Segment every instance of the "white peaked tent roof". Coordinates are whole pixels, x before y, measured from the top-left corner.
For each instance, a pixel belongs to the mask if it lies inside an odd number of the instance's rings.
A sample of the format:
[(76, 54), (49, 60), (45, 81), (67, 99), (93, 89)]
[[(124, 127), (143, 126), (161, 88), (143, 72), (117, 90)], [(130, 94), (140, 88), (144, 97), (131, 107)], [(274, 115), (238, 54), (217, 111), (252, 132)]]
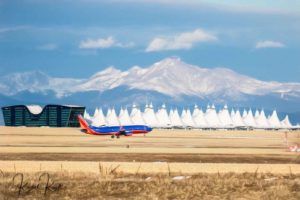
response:
[(106, 124), (106, 122), (107, 124), (106, 119), (104, 115), (102, 108), (99, 109), (99, 114), (100, 118), (99, 116), (100, 121), (102, 124)]
[(109, 107), (107, 111), (106, 118), (108, 118), (109, 117), (111, 113), (111, 109)]
[(271, 113), (273, 114), (269, 117), (271, 118), (268, 118), (268, 122), (271, 128), (281, 128), (282, 126), (277, 114), (276, 110), (275, 110)]
[(171, 122), (171, 126), (176, 127), (182, 127), (183, 125), (183, 123), (179, 115), (177, 108), (173, 109), (175, 110), (171, 109), (169, 117)]
[(84, 113), (84, 117), (83, 115), (84, 119), (89, 120), (91, 120), (91, 117), (87, 111), (85, 109)]
[(187, 113), (187, 111), (183, 108), (181, 115), (181, 119), (183, 116), (184, 118)]
[[(124, 110), (123, 107), (120, 108), (119, 117), (123, 115), (124, 113), (125, 108)], [(119, 121), (120, 121), (120, 120), (119, 119)]]
[(107, 125), (112, 126), (119, 126), (120, 124), (114, 108), (113, 107), (110, 111), (110, 113), (107, 117), (106, 119), (107, 123)]
[(90, 120), (91, 120), (91, 125), (95, 126), (99, 126), (102, 124), (99, 124), (100, 122), (98, 118), (99, 112), (98, 108), (95, 108), (94, 114), (93, 115)]
[(106, 123), (108, 126), (107, 120), (111, 114), (111, 108), (108, 108), (106, 115), (107, 116), (104, 115)]
[(133, 105), (132, 110), (130, 114), (130, 116), (131, 120), (134, 125), (144, 125), (146, 124), (143, 119), (140, 109), (134, 104)]
[(214, 105), (210, 106), (212, 107), (208, 106), (205, 114), (205, 117), (207, 124), (208, 122), (208, 127), (211, 128), (219, 128), (221, 125), (221, 123), (219, 119)]
[(199, 114), (200, 110), (198, 107), (199, 106), (195, 104), (194, 109), (192, 115), (193, 118)]
[(123, 109), (122, 107), (120, 111), (119, 118), (118, 118), (121, 126), (122, 125), (131, 125), (133, 124), (130, 118), (127, 108)]
[(246, 116), (244, 117), (243, 118), (244, 123), (246, 126), (253, 127), (257, 127), (257, 125), (253, 116), (252, 110), (250, 108)]
[(266, 117), (265, 114), (264, 110), (262, 109), (258, 118), (256, 118), (257, 129), (258, 128), (269, 128), (270, 126)]
[(161, 108), (160, 108), (156, 114), (156, 117), (158, 121), (160, 127), (167, 127), (171, 126), (171, 122), (169, 118), (169, 116), (167, 112), (165, 104), (163, 104)]
[[(193, 120), (195, 123), (195, 127), (200, 128), (207, 128), (208, 126), (208, 125), (205, 119), (204, 114), (201, 108), (199, 110), (199, 108), (195, 106), (194, 110), (193, 115)], [(196, 110), (197, 108), (197, 111), (194, 111)]]
[[(169, 114), (169, 119), (170, 117), (170, 116), (174, 114), (174, 112), (173, 108), (171, 108)], [(171, 119), (170, 120), (171, 122)]]
[(218, 116), (221, 123), (221, 126), (225, 128), (226, 127), (233, 127), (233, 123), (228, 110), (228, 106), (225, 104), (224, 108), (218, 113)]
[(185, 121), (184, 122), (185, 118), (186, 114), (187, 116), (187, 112), (183, 107), (183, 109), (180, 116), (183, 126), (186, 126)]
[(256, 120), (258, 118), (260, 114), (258, 110), (256, 109), (254, 117)]
[(236, 110), (236, 111), (232, 118), (233, 123), (235, 127), (238, 127), (245, 126), (245, 123), (244, 123), (239, 110)]
[(248, 114), (249, 113), (245, 110), (247, 109), (244, 109), (242, 114), (242, 118), (246, 118)]
[(102, 126), (107, 125), (107, 123), (105, 117), (101, 108), (100, 109), (96, 108), (94, 116), (91, 118), (92, 124), (92, 126)]
[(92, 118), (96, 117), (98, 115), (99, 111), (98, 107), (97, 109), (96, 107)]
[(233, 118), (234, 117), (236, 113), (234, 109), (232, 109), (230, 113), (230, 117)]
[(292, 128), (300, 129), (300, 124), (298, 122), (297, 124), (292, 126)]
[(151, 102), (148, 106), (146, 103), (145, 109), (143, 115), (142, 115), (146, 125), (153, 127), (158, 127), (158, 121), (155, 114), (152, 103)]
[(190, 109), (183, 109), (182, 113), (181, 118), (182, 121), (184, 126), (195, 127), (195, 123), (192, 116)]
[(205, 114), (196, 104), (193, 110), (193, 115), (189, 109), (183, 109), (182, 113), (180, 116), (177, 109), (171, 109), (169, 114), (169, 116), (165, 105), (163, 104), (156, 114), (155, 112), (152, 103), (145, 106), (145, 111), (142, 113), (138, 107), (134, 104), (130, 115), (128, 114), (128, 110), (121, 108), (119, 116), (118, 117), (114, 108), (109, 108), (107, 112), (107, 117), (105, 117), (101, 108), (96, 108), (93, 116), (90, 116), (86, 110), (84, 113), (84, 117), (92, 126), (102, 126), (109, 125), (107, 126), (124, 125), (148, 125), (154, 127), (183, 127), (208, 128), (220, 128), (241, 127), (245, 126), (264, 129), (269, 128), (277, 128), (275, 129), (284, 128), (295, 128), (298, 126), (292, 126), (287, 115), (281, 122), (279, 119), (275, 109), (267, 119), (264, 110), (256, 110), (255, 112), (257, 117), (255, 118), (251, 109), (247, 112), (245, 109), (242, 118), (239, 110), (231, 110), (230, 115), (227, 105), (218, 113), (217, 113), (214, 105), (208, 106)]
[(289, 118), (287, 114), (285, 117), (281, 122), (282, 127), (285, 128), (292, 128), (293, 127), (289, 120)]

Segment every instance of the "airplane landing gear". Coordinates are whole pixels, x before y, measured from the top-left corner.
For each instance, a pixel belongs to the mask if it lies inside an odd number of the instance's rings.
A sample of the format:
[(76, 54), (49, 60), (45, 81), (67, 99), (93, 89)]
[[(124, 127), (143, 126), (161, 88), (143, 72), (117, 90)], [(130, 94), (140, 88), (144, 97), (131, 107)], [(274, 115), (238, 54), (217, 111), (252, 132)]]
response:
[(114, 138), (116, 136), (112, 135), (111, 134), (111, 138)]

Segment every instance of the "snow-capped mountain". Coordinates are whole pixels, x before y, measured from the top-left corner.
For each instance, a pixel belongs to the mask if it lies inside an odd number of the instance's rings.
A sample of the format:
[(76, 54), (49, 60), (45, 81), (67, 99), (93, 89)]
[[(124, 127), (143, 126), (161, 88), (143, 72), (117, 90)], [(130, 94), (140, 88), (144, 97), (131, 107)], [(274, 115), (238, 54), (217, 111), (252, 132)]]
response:
[(21, 92), (27, 91), (33, 93), (46, 93), (49, 91), (55, 92), (57, 97), (60, 97), (66, 95), (71, 91), (73, 91), (73, 87), (82, 82), (83, 81), (79, 79), (65, 78), (57, 78), (51, 77), (44, 73), (39, 71), (32, 71), (34, 72), (15, 73), (4, 76), (0, 78), (0, 94), (8, 96), (12, 96), (17, 94)]
[(251, 107), (260, 109), (271, 110), (275, 109), (282, 114), (290, 114), (292, 123), (298, 123), (300, 119), (300, 83), (291, 83), (269, 82), (259, 80), (243, 75), (237, 73), (229, 69), (223, 68), (210, 69), (192, 65), (185, 63), (178, 58), (166, 58), (146, 68), (135, 66), (126, 71), (122, 71), (113, 67), (109, 67), (96, 73), (92, 76), (85, 79), (63, 78), (52, 77), (40, 71), (10, 74), (0, 77), (0, 106), (15, 104), (80, 104), (92, 109), (98, 106), (106, 108), (113, 106), (116, 108), (120, 106), (131, 106), (133, 102), (142, 105), (151, 102), (157, 107), (164, 103), (171, 107), (176, 107), (181, 108), (189, 106), (192, 108), (196, 103), (202, 107), (207, 105), (207, 103), (213, 103), (217, 106), (222, 106), (226, 103), (232, 107), (242, 109)]
[(300, 83), (286, 83), (261, 81), (244, 75), (239, 74), (229, 69), (223, 68), (208, 69), (184, 63), (178, 58), (167, 58), (154, 64), (147, 68), (143, 68), (135, 66), (126, 71), (122, 71), (113, 67), (109, 67), (104, 70), (97, 73), (87, 79), (59, 78), (51, 77), (41, 72), (30, 72), (10, 74), (0, 78), (0, 93), (7, 96), (12, 96), (25, 91), (33, 93), (46, 93), (50, 91), (54, 92), (57, 97), (62, 98), (77, 93), (95, 91), (101, 93), (119, 87), (124, 86), (130, 89), (144, 90), (157, 92), (173, 98), (179, 98), (183, 96), (191, 96), (201, 98), (223, 98), (235, 100), (246, 100), (247, 95), (263, 96), (271, 94), (276, 95), (281, 98), (286, 98), (293, 97), (300, 98)]

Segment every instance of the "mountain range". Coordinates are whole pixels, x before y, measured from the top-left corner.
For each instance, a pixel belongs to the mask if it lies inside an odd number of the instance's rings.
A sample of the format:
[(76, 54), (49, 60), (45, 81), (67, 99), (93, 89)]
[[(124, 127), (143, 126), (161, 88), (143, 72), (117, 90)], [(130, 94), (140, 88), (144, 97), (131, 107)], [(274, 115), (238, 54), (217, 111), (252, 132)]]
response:
[[(264, 108), (267, 110), (277, 109), (277, 111), (284, 113), (299, 113), (300, 109), (300, 83), (284, 83), (273, 81), (269, 82), (256, 79), (245, 75), (239, 74), (227, 68), (218, 68), (210, 69), (188, 64), (182, 61), (178, 58), (166, 58), (146, 68), (135, 66), (126, 71), (122, 71), (114, 67), (109, 67), (96, 73), (90, 77), (85, 79), (65, 78), (59, 78), (50, 76), (40, 71), (36, 71), (21, 73), (13, 73), (0, 77), (0, 105), (21, 104), (35, 103), (42, 104), (54, 103), (65, 104), (80, 104), (92, 108), (99, 106), (105, 107), (112, 106), (129, 106), (134, 102), (138, 104), (143, 105), (148, 102), (153, 102), (155, 106), (164, 103), (173, 106), (183, 107), (184, 106), (191, 106), (196, 103), (204, 107), (209, 103), (213, 103), (220, 106), (226, 103), (231, 106), (237, 108)], [(300, 117), (296, 114), (294, 121), (300, 122)]]

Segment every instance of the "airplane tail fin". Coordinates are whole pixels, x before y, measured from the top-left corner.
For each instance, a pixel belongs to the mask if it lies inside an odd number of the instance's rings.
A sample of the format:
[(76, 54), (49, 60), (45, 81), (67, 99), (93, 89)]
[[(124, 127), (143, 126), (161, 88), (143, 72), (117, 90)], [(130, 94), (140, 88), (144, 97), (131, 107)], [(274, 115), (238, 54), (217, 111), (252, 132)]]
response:
[(78, 115), (78, 118), (80, 125), (81, 128), (87, 130), (89, 126), (87, 122), (85, 120), (81, 115)]
[(91, 129), (87, 121), (80, 115), (78, 115), (78, 118), (80, 125), (81, 128), (86, 131), (87, 134), (98, 134), (93, 130)]

